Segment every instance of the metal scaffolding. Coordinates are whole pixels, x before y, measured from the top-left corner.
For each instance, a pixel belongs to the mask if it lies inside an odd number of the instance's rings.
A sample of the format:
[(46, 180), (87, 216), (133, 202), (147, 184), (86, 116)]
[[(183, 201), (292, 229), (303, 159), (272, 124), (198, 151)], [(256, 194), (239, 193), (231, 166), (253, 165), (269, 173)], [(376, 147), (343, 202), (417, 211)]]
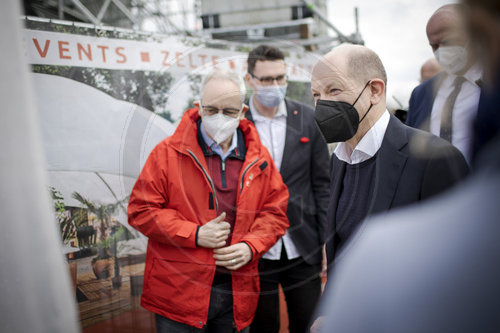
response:
[(340, 31), (327, 17), (327, 0), (255, 0), (251, 2), (240, 0), (46, 0), (24, 0), (26, 15), (52, 19), (58, 19), (90, 23), (99, 27), (107, 26), (169, 34), (193, 36), (244, 43), (258, 43), (275, 40), (286, 40), (310, 50), (321, 52), (343, 42), (358, 44), (364, 43), (359, 31), (357, 9), (354, 13), (356, 28), (354, 33), (347, 35)]

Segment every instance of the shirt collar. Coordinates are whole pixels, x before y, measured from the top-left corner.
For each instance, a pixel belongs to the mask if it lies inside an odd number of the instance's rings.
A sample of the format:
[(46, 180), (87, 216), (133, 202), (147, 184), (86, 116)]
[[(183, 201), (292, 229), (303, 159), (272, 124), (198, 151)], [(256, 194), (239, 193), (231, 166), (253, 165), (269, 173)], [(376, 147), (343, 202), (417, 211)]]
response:
[(382, 115), (363, 137), (359, 142), (349, 157), (348, 148), (346, 142), (340, 142), (334, 151), (334, 153), (338, 159), (350, 164), (357, 164), (367, 160), (374, 156), (380, 148), (390, 119), (390, 113), (386, 110)]
[[(483, 71), (480, 65), (478, 64), (474, 64), (463, 76), (466, 80), (477, 86), (478, 86), (478, 81), (482, 80)], [(457, 76), (458, 75), (448, 75), (450, 79), (449, 78), (450, 82), (453, 82)]]
[[(269, 118), (262, 116), (257, 110), (254, 105), (253, 101), (254, 95), (255, 94), (251, 95), (249, 103), (250, 109), (251, 114), (254, 121), (262, 121), (269, 120)], [(279, 105), (278, 107), (278, 111), (276, 113), (273, 117), (273, 119), (281, 117), (287, 117), (287, 113), (286, 104), (285, 100), (283, 99)]]

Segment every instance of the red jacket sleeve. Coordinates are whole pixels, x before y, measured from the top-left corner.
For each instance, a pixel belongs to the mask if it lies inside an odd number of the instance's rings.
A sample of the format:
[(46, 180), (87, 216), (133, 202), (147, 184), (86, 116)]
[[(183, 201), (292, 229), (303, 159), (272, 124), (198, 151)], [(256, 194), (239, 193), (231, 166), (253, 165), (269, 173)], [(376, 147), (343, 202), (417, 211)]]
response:
[(254, 196), (263, 196), (263, 204), (252, 225), (248, 234), (243, 237), (242, 241), (249, 245), (253, 252), (253, 260), (258, 259), (273, 246), (280, 237), (284, 235), (289, 225), (289, 222), (286, 214), (289, 195), (287, 187), (283, 182), (280, 174), (272, 161), (271, 157), (268, 154), (268, 160), (271, 161), (269, 166), (270, 178), (269, 185), (266, 192), (254, 192)]
[(158, 242), (165, 243), (175, 246), (196, 248), (195, 240), (198, 224), (187, 220), (176, 210), (167, 208), (169, 201), (169, 194), (167, 191), (167, 183), (166, 164), (168, 159), (165, 148), (157, 146), (150, 155), (140, 174), (132, 191), (128, 207), (128, 221), (130, 225), (148, 237)]

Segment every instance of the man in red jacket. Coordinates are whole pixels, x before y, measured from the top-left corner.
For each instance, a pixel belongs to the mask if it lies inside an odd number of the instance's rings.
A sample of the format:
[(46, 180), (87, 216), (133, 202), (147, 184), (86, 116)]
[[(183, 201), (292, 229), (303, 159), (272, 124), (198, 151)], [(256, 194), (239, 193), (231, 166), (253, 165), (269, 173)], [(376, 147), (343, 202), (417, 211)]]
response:
[(253, 319), (259, 295), (258, 260), (285, 232), (288, 225), (286, 214), (288, 191), (267, 150), (262, 146), (255, 128), (243, 115), (247, 108), (243, 103), (245, 88), (242, 79), (233, 72), (217, 70), (208, 75), (203, 82), (201, 101), (196, 103), (197, 108), (188, 110), (183, 117), (174, 134), (159, 143), (150, 155), (132, 191), (128, 209), (130, 225), (149, 237), (141, 305), (155, 313), (158, 332), (232, 332), (235, 325), (238, 332), (249, 326)]

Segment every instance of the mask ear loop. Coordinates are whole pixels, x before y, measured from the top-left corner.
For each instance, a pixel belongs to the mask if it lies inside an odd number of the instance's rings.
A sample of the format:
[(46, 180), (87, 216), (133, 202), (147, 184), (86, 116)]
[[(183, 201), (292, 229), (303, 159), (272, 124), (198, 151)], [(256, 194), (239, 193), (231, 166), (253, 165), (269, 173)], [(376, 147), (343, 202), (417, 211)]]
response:
[[(369, 80), (365, 85), (361, 92), (358, 96), (355, 101), (352, 105), (353, 107), (359, 99), (366, 88), (371, 82), (371, 80)], [(370, 106), (368, 110), (367, 110), (365, 114), (358, 123), (358, 124), (362, 122), (365, 118), (371, 109), (372, 109), (373, 105), (374, 104), (370, 104)]]
[(359, 122), (358, 124), (362, 122), (365, 118), (371, 109), (372, 109), (373, 105), (372, 103), (369, 108), (366, 112), (365, 114)]
[(371, 80), (367, 82), (362, 90), (352, 105), (354, 106), (359, 99), (366, 88), (371, 82)]

